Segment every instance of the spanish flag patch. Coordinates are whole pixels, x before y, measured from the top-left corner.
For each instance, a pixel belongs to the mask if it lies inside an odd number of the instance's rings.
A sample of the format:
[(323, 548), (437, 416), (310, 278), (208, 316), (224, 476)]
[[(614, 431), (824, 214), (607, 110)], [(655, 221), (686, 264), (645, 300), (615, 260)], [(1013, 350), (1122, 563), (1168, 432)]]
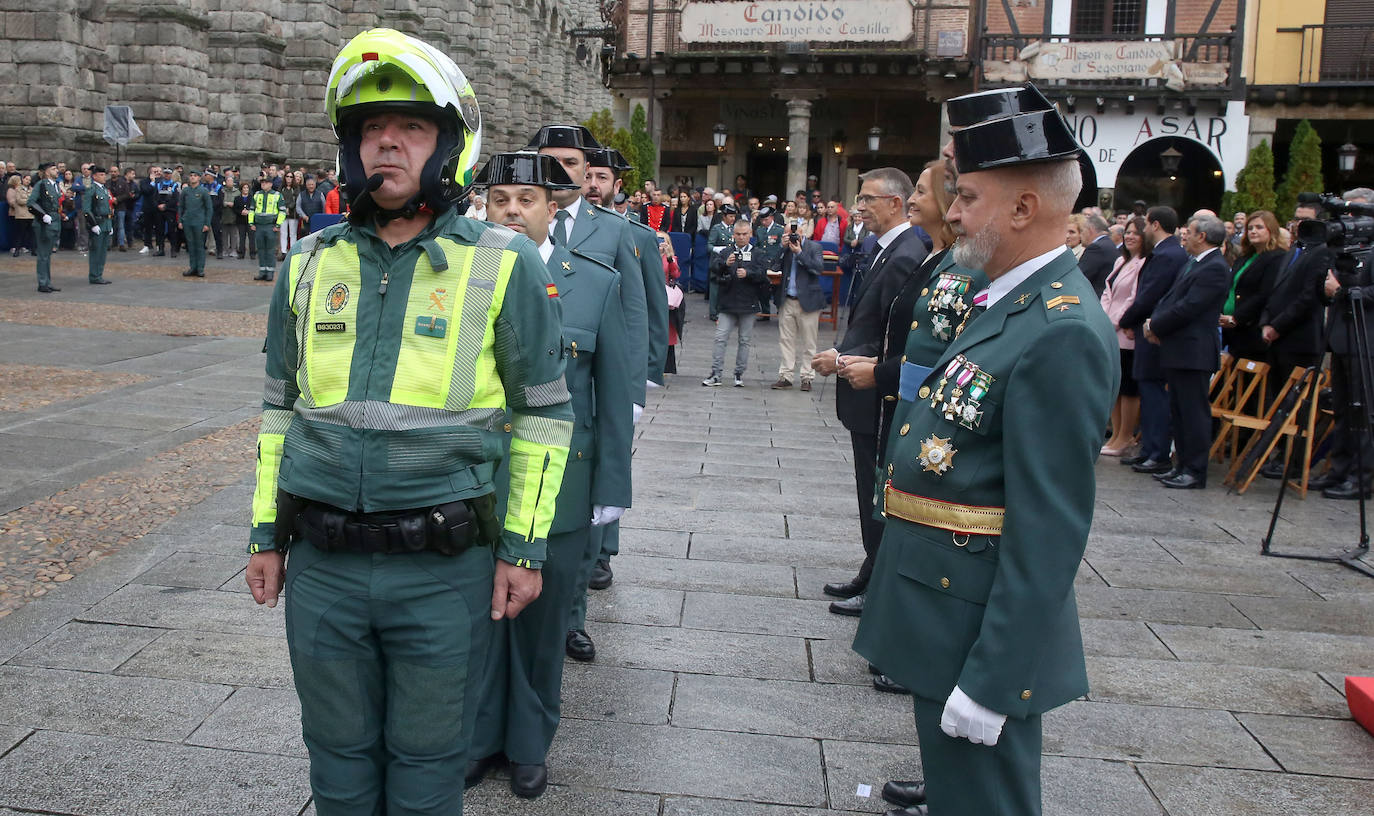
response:
[(555, 284), (551, 283), (546, 284), (546, 289), (549, 299), (557, 298), (559, 294)]

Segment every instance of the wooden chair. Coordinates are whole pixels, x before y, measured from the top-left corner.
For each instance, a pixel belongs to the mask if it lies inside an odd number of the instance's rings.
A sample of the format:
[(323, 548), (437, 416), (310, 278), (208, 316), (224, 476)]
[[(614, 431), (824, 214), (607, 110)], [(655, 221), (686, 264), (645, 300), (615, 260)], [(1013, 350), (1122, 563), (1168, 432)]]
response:
[(1220, 358), (1220, 363), (1218, 371), (1214, 373), (1209, 383), (1209, 400), (1215, 407), (1219, 390), (1231, 377), (1236, 358), (1229, 353), (1223, 352)]
[(1224, 460), (1226, 443), (1230, 441), (1230, 455), (1234, 460), (1239, 444), (1239, 426), (1235, 420), (1239, 418), (1258, 421), (1264, 416), (1269, 364), (1241, 358), (1236, 360), (1227, 375), (1215, 389), (1211, 407), (1212, 416), (1221, 422), (1209, 456), (1220, 461)]
[[(1229, 421), (1234, 430), (1245, 429), (1253, 431), (1240, 455), (1233, 457), (1233, 462), (1224, 482), (1235, 488), (1238, 494), (1244, 494), (1282, 438), (1287, 442), (1285, 465), (1292, 452), (1292, 441), (1299, 429), (1299, 422), (1307, 408), (1308, 397), (1312, 392), (1313, 381), (1304, 379), (1305, 367), (1295, 367), (1277, 396), (1262, 418), (1232, 414), (1222, 421)], [(1292, 402), (1292, 407), (1272, 432), (1265, 432), (1273, 423), (1279, 409), (1295, 391), (1297, 396)], [(1252, 463), (1241, 472), (1248, 458)]]
[[(1325, 370), (1318, 373), (1314, 388), (1310, 391), (1301, 407), (1301, 415), (1298, 419), (1303, 438), (1299, 444), (1300, 464), (1299, 471), (1294, 477), (1289, 479), (1289, 486), (1297, 492), (1299, 498), (1305, 499), (1307, 494), (1313, 455), (1334, 429), (1335, 417), (1331, 411), (1322, 410), (1318, 404), (1318, 396), (1322, 390), (1329, 386), (1330, 378), (1330, 370)], [(1291, 447), (1294, 440), (1290, 440), (1286, 460), (1292, 455)], [(1322, 426), (1322, 431), (1318, 433), (1318, 425)]]

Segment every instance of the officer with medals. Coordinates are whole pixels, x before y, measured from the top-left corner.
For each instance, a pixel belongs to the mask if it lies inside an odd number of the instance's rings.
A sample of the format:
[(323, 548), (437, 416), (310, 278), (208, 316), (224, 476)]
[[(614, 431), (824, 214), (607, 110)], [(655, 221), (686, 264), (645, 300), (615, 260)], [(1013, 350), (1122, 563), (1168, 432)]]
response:
[[(776, 223), (777, 210), (770, 206), (765, 206), (759, 212), (757, 225), (754, 231), (754, 243), (764, 258), (765, 268), (771, 269), (778, 266), (783, 252), (783, 236), (785, 231), (782, 225)], [(760, 293), (760, 312), (766, 316), (771, 313), (772, 293)]]
[[(668, 307), (662, 256), (659, 250), (657, 234), (648, 226), (631, 220), (629, 234), (633, 242), (638, 271), (643, 280), (647, 313), (648, 353), (646, 390), (662, 386), (666, 359), (668, 332)], [(632, 168), (617, 149), (585, 150), (588, 165), (583, 197), (601, 212), (619, 214), (601, 205), (613, 200), (622, 183), (620, 174)], [(600, 590), (610, 587), (613, 577), (609, 560), (619, 552), (619, 520), (612, 519), (593, 529), (593, 537), (600, 540), (599, 550), (585, 566), (586, 577), (584, 583), (590, 588)], [(586, 593), (576, 595), (569, 630), (568, 654), (578, 659), (593, 659), (595, 652), (594, 643), (585, 631)], [(636, 412), (635, 423), (640, 415)]]
[(207, 237), (211, 230), (210, 223), (215, 213), (212, 197), (209, 191), (201, 182), (202, 174), (194, 169), (189, 172), (187, 185), (183, 185), (180, 212), (181, 226), (186, 237), (189, 260), (189, 268), (181, 273), (185, 277), (205, 277), (206, 247)]
[(512, 792), (526, 799), (543, 794), (549, 778), (545, 760), (560, 720), (560, 691), (568, 610), (574, 598), (585, 593), (585, 565), (599, 550), (591, 532), (631, 504), (630, 467), (634, 382), (631, 376), (631, 354), (620, 301), (618, 272), (585, 254), (558, 245), (548, 237), (557, 207), (549, 191), (578, 188), (552, 157), (533, 153), (506, 153), (493, 156), (474, 184), (488, 186), (487, 219), (523, 234), (536, 243), (556, 286), (562, 309), (563, 354), (575, 418), (566, 468), (549, 535), (541, 595), (516, 618), (499, 624), (488, 659), (488, 673), (465, 784), (475, 785), (492, 769), (508, 759)]
[(59, 205), (60, 193), (57, 186), (58, 165), (53, 162), (47, 162), (38, 167), (42, 178), (34, 185), (26, 202), (28, 208), (33, 215), (34, 243), (38, 286), (37, 291), (41, 293), (53, 293), (61, 290), (51, 285), (51, 256), (59, 241), (61, 233), (61, 221)]
[(108, 250), (113, 234), (112, 206), (111, 197), (106, 187), (108, 172), (104, 167), (93, 165), (90, 169), (92, 182), (83, 195), (83, 210), (84, 226), (91, 233), (88, 248), (88, 283), (92, 285), (105, 285), (111, 282), (103, 277)]
[[(339, 141), (339, 165), (355, 195), (348, 220), (299, 240), (283, 265), (269, 311), (263, 413), (246, 578), (255, 601), (274, 606), (285, 583), (287, 640), (311, 765), (312, 800), (319, 816), (382, 814), (448, 816), (462, 812), (462, 785), (494, 620), (514, 617), (539, 594), (546, 545), (573, 430), (555, 286), (534, 243), (510, 230), (459, 216), (453, 207), (470, 183), (480, 150), (480, 114), (471, 84), (452, 59), (427, 44), (395, 31), (375, 28), (355, 36), (335, 58), (327, 85), (326, 112)], [(496, 514), (495, 472), (502, 462), (510, 483), (503, 518)]]
[[(712, 227), (708, 236), (708, 246), (712, 254), (722, 251), (733, 243), (733, 228), (738, 215), (738, 209), (732, 204), (725, 204), (720, 208), (721, 216), (721, 221)], [(713, 276), (709, 276), (708, 291), (709, 316), (712, 321), (717, 320), (719, 312), (719, 285)]]
[[(1087, 693), (1087, 685), (1073, 584), (1091, 524), (1095, 487), (1093, 468), (1120, 375), (1113, 329), (1059, 233), (1081, 189), (1080, 147), (1057, 111), (992, 115), (953, 134), (958, 177), (956, 198), (946, 217), (959, 237), (953, 260), (965, 269), (982, 269), (991, 284), (975, 296), (967, 322), (923, 380), (889, 446), (884, 488), (885, 530), (854, 648), (912, 692), (929, 810), (936, 814), (1024, 815), (1040, 813), (1041, 713)], [(913, 804), (893, 814), (925, 814), (927, 804)]]
[(280, 193), (273, 188), (274, 179), (268, 175), (264, 175), (259, 178), (260, 189), (252, 195), (249, 219), (249, 229), (254, 235), (255, 248), (258, 265), (258, 272), (253, 279), (271, 281), (274, 277), (278, 237), (286, 216)]

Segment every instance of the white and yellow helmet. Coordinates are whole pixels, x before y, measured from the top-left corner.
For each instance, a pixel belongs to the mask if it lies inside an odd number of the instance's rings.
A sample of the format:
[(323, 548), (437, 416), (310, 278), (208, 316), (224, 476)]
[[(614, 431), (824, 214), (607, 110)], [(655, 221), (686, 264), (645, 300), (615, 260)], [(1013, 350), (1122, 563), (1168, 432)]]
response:
[(345, 182), (357, 189), (365, 180), (358, 149), (362, 117), (390, 110), (419, 114), (435, 121), (440, 129), (436, 150), (424, 168), (421, 181), (421, 202), (435, 210), (445, 209), (460, 197), (473, 178), (481, 148), (481, 114), (471, 83), (452, 59), (426, 43), (392, 29), (370, 29), (359, 34), (344, 46), (334, 61), (327, 86), (326, 110), (340, 146), (339, 165)]

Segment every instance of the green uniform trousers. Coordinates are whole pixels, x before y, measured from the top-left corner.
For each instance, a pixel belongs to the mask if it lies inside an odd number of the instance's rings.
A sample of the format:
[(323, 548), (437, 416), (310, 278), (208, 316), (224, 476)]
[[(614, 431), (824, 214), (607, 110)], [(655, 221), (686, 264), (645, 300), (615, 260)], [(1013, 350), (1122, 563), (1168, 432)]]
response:
[(498, 622), (487, 662), (488, 669), (473, 744), (472, 759), (483, 758), (503, 751), (511, 762), (522, 764), (543, 764), (560, 720), (565, 637), (567, 629), (566, 612), (575, 594), (585, 594), (585, 581), (578, 585), (584, 553), (590, 550), (590, 527), (549, 535), (547, 557), (542, 569), (542, 590), (540, 596), (513, 619)]
[(719, 313), (719, 285), (713, 275), (708, 284), (708, 306), (710, 319), (717, 320)]
[(599, 559), (609, 560), (612, 555), (618, 554), (618, 545), (619, 521), (611, 524), (590, 528), (590, 534), (585, 551), (582, 556), (576, 581), (577, 591), (571, 598), (571, 612), (567, 630), (586, 630), (587, 591), (591, 573)]
[(258, 276), (271, 281), (275, 274), (278, 235), (271, 226), (256, 226), (254, 232), (254, 240), (259, 271)]
[(98, 235), (88, 233), (89, 238), (88, 257), (88, 280), (93, 283), (102, 279), (111, 237), (106, 228), (102, 228), (102, 234)]
[(923, 773), (927, 788), (927, 803), (932, 816), (1041, 816), (1041, 765), (1042, 731), (1040, 714), (1021, 719), (1008, 718), (996, 746), (975, 744), (966, 739), (948, 737), (939, 726), (945, 703), (914, 696), (913, 703)]
[(289, 651), (302, 713), (302, 732), (311, 759), (311, 783), (318, 816), (454, 816), (462, 812), (463, 778), (491, 634), (490, 606), (495, 562), (490, 547), (475, 547), (454, 558), (433, 553), (397, 554), (324, 553), (304, 541), (293, 546), (287, 559), (285, 610)]
[(51, 256), (59, 241), (61, 232), (60, 224), (56, 220), (51, 224), (44, 224), (40, 218), (34, 218), (34, 248), (37, 264), (38, 287), (47, 287), (51, 285)]
[(185, 220), (183, 227), (186, 239), (189, 257), (188, 262), (190, 271), (204, 274), (207, 253), (206, 248), (206, 240), (207, 234), (202, 232), (202, 228), (207, 225)]

